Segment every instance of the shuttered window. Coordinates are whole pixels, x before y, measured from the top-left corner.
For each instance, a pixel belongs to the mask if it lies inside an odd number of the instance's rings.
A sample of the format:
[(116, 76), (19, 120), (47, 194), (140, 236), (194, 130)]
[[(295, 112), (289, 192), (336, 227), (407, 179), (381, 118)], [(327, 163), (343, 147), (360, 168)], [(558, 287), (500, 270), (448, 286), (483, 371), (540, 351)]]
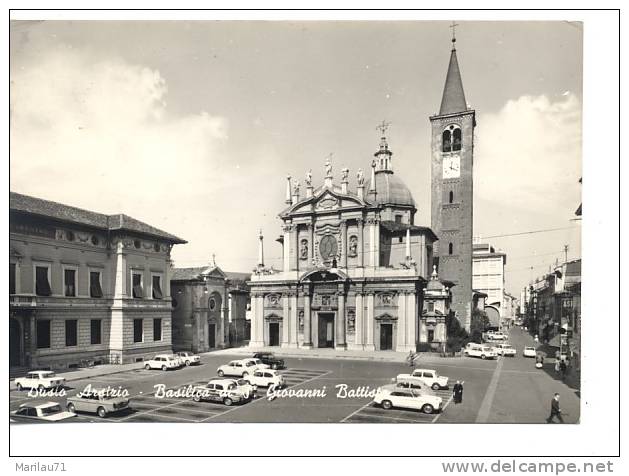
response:
[(142, 275), (138, 273), (133, 273), (132, 278), (132, 292), (133, 298), (143, 298), (142, 277)]
[(100, 281), (100, 277), (101, 273), (92, 271), (90, 274), (90, 296), (93, 298), (99, 298), (103, 297), (103, 294)]
[(48, 278), (48, 266), (36, 266), (36, 295), (41, 296), (49, 296), (52, 294)]
[(73, 269), (64, 269), (64, 295), (67, 297), (72, 297), (76, 296), (76, 271)]
[(152, 276), (152, 295), (153, 299), (163, 299), (163, 294), (161, 288), (161, 276)]

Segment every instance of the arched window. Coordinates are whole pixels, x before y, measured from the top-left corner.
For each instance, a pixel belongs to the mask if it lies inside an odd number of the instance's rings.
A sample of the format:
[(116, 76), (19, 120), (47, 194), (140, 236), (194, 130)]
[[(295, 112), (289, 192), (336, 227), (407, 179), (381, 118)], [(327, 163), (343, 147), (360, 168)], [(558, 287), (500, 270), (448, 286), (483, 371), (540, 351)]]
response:
[(442, 138), (442, 151), (445, 152), (450, 152), (451, 150), (451, 130), (447, 129), (443, 131)]
[(453, 151), (457, 151), (461, 150), (461, 137), (462, 139), (461, 133), (461, 129), (459, 128), (455, 128), (453, 132), (453, 140), (452, 149)]
[(454, 196), (453, 191), (450, 191), (449, 194), (449, 203), (452, 204), (453, 202)]
[(448, 247), (448, 251), (451, 256), (453, 253), (453, 243), (449, 243)]
[(452, 124), (445, 129), (442, 134), (442, 152), (450, 152), (457, 151), (461, 150), (462, 134), (460, 127), (457, 125)]

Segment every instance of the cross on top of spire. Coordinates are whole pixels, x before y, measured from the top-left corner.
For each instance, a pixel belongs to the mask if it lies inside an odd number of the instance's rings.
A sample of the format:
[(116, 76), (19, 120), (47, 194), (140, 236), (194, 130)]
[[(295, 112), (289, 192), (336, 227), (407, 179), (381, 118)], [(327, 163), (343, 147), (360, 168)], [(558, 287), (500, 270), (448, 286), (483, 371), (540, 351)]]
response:
[(458, 24), (457, 24), (454, 20), (449, 27), (450, 28), (452, 29), (452, 40), (453, 50), (455, 47), (456, 39), (455, 32), (455, 28), (460, 25)]
[(376, 129), (380, 131), (383, 137), (391, 124), (383, 120), (381, 123), (380, 122), (376, 128)]

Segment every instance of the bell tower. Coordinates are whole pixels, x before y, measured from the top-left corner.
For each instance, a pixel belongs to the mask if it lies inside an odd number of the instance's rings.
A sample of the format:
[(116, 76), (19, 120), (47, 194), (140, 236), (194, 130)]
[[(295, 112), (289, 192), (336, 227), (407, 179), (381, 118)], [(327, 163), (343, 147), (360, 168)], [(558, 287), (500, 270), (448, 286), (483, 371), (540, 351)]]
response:
[(454, 27), (458, 25), (453, 24), (452, 48), (439, 113), (430, 117), (432, 131), (431, 138), (431, 227), (439, 239), (435, 244), (434, 255), (440, 279), (453, 282), (451, 307), (462, 327), (469, 331), (470, 327), (473, 295), (472, 288), (473, 187), (473, 158), (475, 118), (475, 111), (467, 107), (455, 46)]

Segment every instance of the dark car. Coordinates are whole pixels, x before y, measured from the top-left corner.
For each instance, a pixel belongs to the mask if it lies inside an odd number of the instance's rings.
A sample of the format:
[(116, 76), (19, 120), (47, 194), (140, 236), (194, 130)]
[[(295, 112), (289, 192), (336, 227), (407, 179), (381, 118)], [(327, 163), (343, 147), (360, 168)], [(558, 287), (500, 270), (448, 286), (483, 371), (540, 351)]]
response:
[(276, 357), (273, 353), (269, 352), (261, 352), (253, 354), (253, 358), (261, 360), (263, 364), (269, 365), (271, 369), (281, 369), (285, 368), (285, 364), (284, 360)]

